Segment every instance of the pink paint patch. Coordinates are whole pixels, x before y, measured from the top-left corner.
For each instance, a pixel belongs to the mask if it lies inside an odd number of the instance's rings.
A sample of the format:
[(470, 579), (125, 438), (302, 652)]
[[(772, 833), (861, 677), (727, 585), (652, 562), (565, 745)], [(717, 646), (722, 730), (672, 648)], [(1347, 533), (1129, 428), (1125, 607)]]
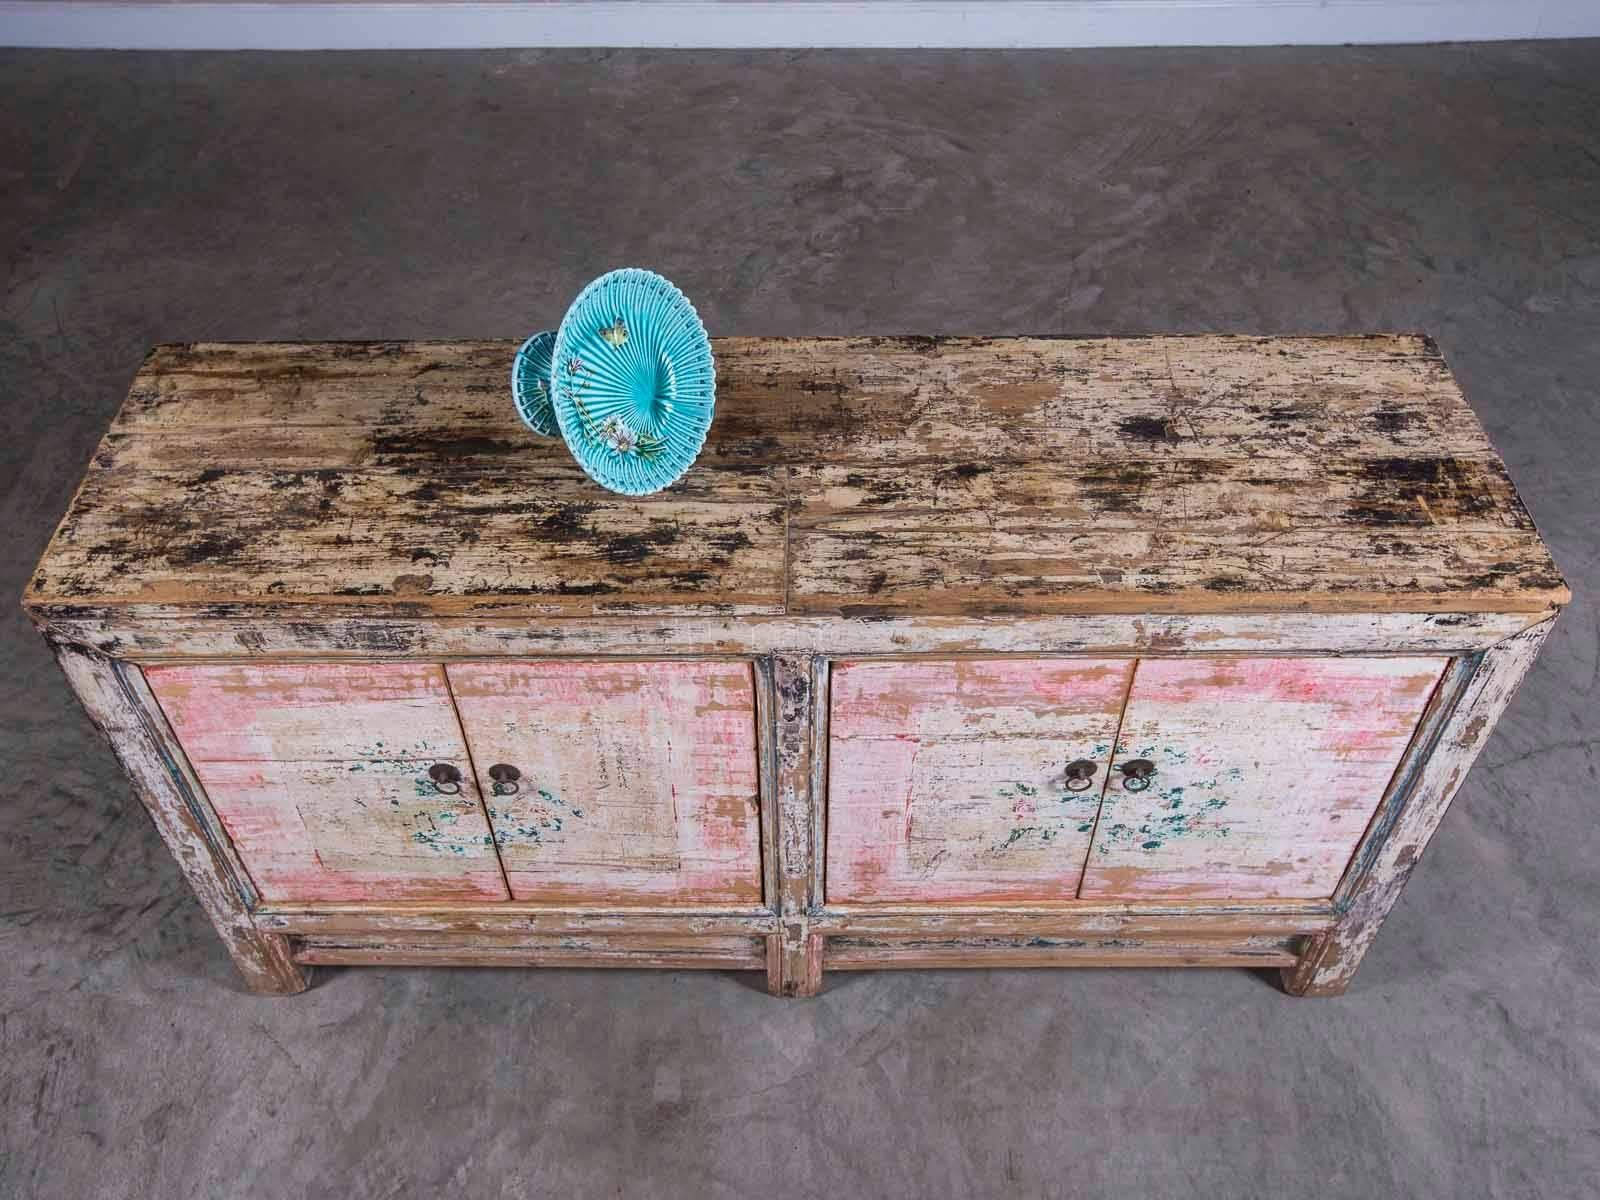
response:
[[(274, 901), (505, 900), (507, 896), (441, 667), (422, 664), (307, 664), (303, 665), (153, 667), (145, 675), (262, 897)], [(448, 795), (429, 778), (429, 767), (446, 764), (461, 772), (459, 791)]]
[[(514, 898), (568, 902), (757, 903), (761, 900), (757, 743), (752, 670), (747, 662), (661, 662), (451, 663), (448, 675), (478, 769)], [(497, 788), (486, 772), (498, 762), (516, 767), (520, 775), (515, 790)]]
[[(1074, 895), (1088, 846), (1121, 703), (1132, 667), (1130, 660), (1006, 659), (843, 663), (834, 668), (831, 681), (826, 890), (831, 903), (1069, 899)], [(1066, 789), (1065, 766), (1081, 758), (1096, 765), (1090, 786), (1081, 792)]]
[(1394, 774), (1447, 661), (1439, 658), (1185, 658), (1140, 660), (1118, 738), (1117, 762), (1146, 759), (1156, 768), (1146, 791), (1123, 788), (1120, 771), (1106, 795), (1080, 894), (1093, 899), (1189, 898), (1318, 899), (1330, 897)]

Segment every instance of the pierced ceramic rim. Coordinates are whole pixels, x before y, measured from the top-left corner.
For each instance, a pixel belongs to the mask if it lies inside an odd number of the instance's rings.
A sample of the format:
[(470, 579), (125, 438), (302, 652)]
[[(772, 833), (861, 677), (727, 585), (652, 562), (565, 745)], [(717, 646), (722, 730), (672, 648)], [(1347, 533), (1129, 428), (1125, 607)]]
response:
[[(562, 437), (585, 474), (603, 487), (620, 494), (639, 496), (652, 494), (672, 485), (690, 469), (704, 446), (715, 411), (715, 362), (707, 332), (695, 306), (683, 292), (662, 275), (644, 268), (630, 267), (609, 271), (587, 284), (567, 310), (557, 331), (552, 354), (552, 402)], [(684, 328), (678, 333), (693, 336), (704, 355), (704, 398), (692, 398), (689, 403), (705, 412), (692, 447), (686, 440), (673, 449), (680, 463), (674, 474), (656, 479), (636, 480), (620, 474), (607, 472), (586, 444), (592, 440), (579, 425), (579, 416), (567, 411), (576, 405), (560, 403), (559, 364), (575, 358), (572, 343), (587, 336), (577, 326), (594, 294), (605, 288), (632, 281), (644, 283), (661, 291), (670, 307), (685, 316)], [(669, 371), (678, 365), (667, 361)]]
[(556, 338), (555, 332), (546, 330), (535, 333), (525, 340), (515, 354), (511, 369), (511, 381), (514, 404), (520, 419), (537, 434), (548, 437), (559, 436), (560, 432), (552, 401), (551, 365), (553, 361), (552, 352)]

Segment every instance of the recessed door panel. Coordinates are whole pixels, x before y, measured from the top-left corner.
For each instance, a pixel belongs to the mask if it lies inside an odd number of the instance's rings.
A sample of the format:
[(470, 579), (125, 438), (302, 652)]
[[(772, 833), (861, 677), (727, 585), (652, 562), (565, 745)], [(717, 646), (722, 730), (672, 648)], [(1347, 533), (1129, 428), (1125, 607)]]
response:
[(745, 662), (526, 662), (450, 664), (448, 674), (514, 899), (565, 902), (758, 903), (761, 897), (758, 764), (752, 668)]
[(508, 896), (440, 665), (384, 664), (228, 665), (151, 667), (145, 675), (219, 817), (263, 898), (274, 901), (504, 900)]
[(1448, 660), (1440, 658), (1147, 658), (1139, 661), (1118, 737), (1114, 764), (1080, 892), (1085, 899), (1217, 898), (1251, 899), (1313, 899), (1331, 896), (1395, 771)]
[(830, 902), (938, 902), (1070, 899), (1076, 894), (1110, 758), (1110, 750), (1132, 667), (1131, 660), (1019, 659), (994, 660), (845, 662), (831, 673), (828, 766), (826, 894)]

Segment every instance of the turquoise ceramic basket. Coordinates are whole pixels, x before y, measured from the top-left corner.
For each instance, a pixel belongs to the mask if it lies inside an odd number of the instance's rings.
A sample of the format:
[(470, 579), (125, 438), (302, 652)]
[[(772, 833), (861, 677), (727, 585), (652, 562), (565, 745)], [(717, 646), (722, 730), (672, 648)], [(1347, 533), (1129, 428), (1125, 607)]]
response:
[(515, 407), (521, 419), (536, 433), (550, 437), (557, 436), (560, 432), (551, 400), (551, 353), (557, 337), (553, 331), (543, 331), (530, 336), (517, 351), (512, 368), (512, 388)]
[(679, 289), (655, 272), (628, 267), (605, 274), (585, 287), (567, 312), (553, 340), (551, 385), (554, 413), (561, 435), (585, 472), (604, 487), (626, 495), (643, 495), (662, 490), (682, 476), (702, 449), (715, 409), (715, 373), (709, 339), (695, 308)]

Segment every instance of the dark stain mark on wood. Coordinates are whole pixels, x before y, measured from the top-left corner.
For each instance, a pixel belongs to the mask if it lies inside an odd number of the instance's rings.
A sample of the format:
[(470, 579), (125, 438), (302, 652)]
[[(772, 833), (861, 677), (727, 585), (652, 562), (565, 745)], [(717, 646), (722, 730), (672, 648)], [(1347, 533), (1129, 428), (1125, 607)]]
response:
[(1380, 432), (1391, 435), (1403, 433), (1419, 423), (1421, 418), (1415, 411), (1394, 407), (1385, 403), (1373, 416), (1373, 423)]
[(869, 622), (879, 622), (890, 621), (901, 615), (900, 611), (892, 607), (880, 605), (846, 604), (839, 607), (840, 615), (847, 618)]
[(1157, 473), (1150, 464), (1136, 461), (1097, 463), (1084, 473), (1079, 484), (1083, 497), (1107, 512), (1134, 513), (1141, 509), (1144, 494)]
[(661, 524), (642, 531), (627, 534), (604, 537), (600, 542), (600, 556), (609, 562), (620, 565), (641, 564), (655, 550), (670, 546), (677, 542), (681, 535), (677, 526), (672, 524)]
[(1147, 442), (1178, 442), (1179, 436), (1174, 422), (1163, 417), (1134, 416), (1123, 419), (1118, 426), (1119, 430), (1128, 437)]
[(554, 505), (538, 523), (537, 527), (541, 535), (551, 540), (572, 540), (590, 537), (592, 532), (586, 521), (598, 506), (593, 502), (571, 502)]
[(527, 445), (485, 435), (452, 434), (447, 431), (420, 430), (416, 432), (401, 433), (389, 432), (375, 433), (372, 440), (373, 452), (380, 460), (390, 458), (429, 459), (443, 462), (526, 453)]
[(188, 567), (229, 558), (245, 549), (248, 544), (243, 538), (212, 534), (203, 537), (194, 542), (174, 548), (167, 553), (166, 558), (170, 565), (176, 567)]
[(775, 436), (748, 436), (736, 427), (726, 427), (716, 431), (716, 435), (709, 444), (714, 455), (718, 457), (740, 457), (756, 462), (781, 461), (787, 457), (788, 445), (784, 440)]

